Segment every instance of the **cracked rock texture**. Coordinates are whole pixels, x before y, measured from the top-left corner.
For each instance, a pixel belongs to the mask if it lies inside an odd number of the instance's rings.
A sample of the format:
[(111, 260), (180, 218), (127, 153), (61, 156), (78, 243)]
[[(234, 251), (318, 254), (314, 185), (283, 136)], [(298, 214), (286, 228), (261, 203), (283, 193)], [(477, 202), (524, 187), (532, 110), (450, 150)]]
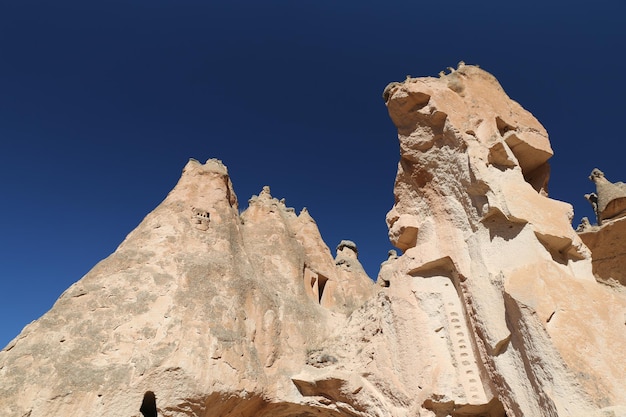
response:
[(307, 210), (297, 215), (265, 187), (242, 214), (225, 167), (218, 160), (189, 161), (178, 184), (109, 257), (67, 290), (48, 313), (25, 328), (0, 354), (0, 415), (10, 417), (87, 415), (139, 417), (144, 394), (154, 392), (159, 417), (338, 416), (439, 417), (490, 416), (626, 416), (626, 356), (626, 292), (621, 285), (609, 285), (593, 276), (591, 253), (571, 226), (572, 206), (548, 197), (549, 160), (552, 152), (545, 128), (529, 113), (508, 97), (493, 76), (476, 67), (462, 64), (449, 74), (389, 84), (383, 96), (400, 138), (400, 160), (395, 186), (395, 204), (387, 216), (390, 240), (403, 254), (390, 253), (379, 274), (379, 286), (370, 281), (359, 262), (357, 244), (341, 240), (334, 259)]
[[(391, 240), (405, 251), (396, 261), (387, 292), (393, 306), (398, 304), (394, 296), (414, 305), (416, 312), (429, 312), (432, 324), (422, 339), (442, 337), (447, 345), (435, 350), (440, 359), (420, 368), (429, 371), (433, 382), (421, 406), (439, 415), (463, 415), (464, 404), (490, 408), (489, 415), (547, 416), (624, 415), (626, 402), (626, 360), (618, 346), (626, 346), (626, 296), (620, 287), (599, 284), (592, 273), (590, 252), (571, 227), (572, 206), (547, 197), (548, 159), (552, 153), (546, 131), (532, 115), (508, 97), (494, 77), (477, 67), (460, 64), (458, 69), (437, 78), (419, 78), (389, 85), (384, 95), (391, 118), (398, 127), (401, 155), (395, 187), (395, 205), (387, 216)], [(445, 373), (436, 373), (434, 363), (455, 364)]]

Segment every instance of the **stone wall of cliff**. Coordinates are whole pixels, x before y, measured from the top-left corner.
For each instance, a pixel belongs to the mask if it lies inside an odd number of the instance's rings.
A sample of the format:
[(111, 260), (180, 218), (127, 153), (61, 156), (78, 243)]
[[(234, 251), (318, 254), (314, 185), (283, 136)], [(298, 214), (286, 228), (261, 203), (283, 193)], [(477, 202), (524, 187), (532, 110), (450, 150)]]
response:
[[(216, 160), (188, 162), (176, 187), (111, 254), (65, 292), (49, 312), (28, 326), (0, 354), (0, 415), (10, 417), (40, 417), (80, 415), (155, 417), (195, 417), (332, 416), (423, 417), (626, 416), (626, 356), (626, 292), (618, 275), (625, 265), (616, 257), (603, 269), (571, 226), (572, 206), (548, 197), (549, 163), (552, 151), (546, 130), (532, 115), (508, 97), (495, 78), (477, 67), (462, 64), (448, 74), (391, 83), (382, 94), (400, 140), (400, 160), (394, 188), (395, 203), (387, 215), (390, 241), (403, 253), (391, 254), (380, 270), (378, 286), (363, 272), (354, 242), (341, 241), (334, 258), (306, 209), (298, 215), (264, 188), (242, 214), (225, 166)], [(607, 251), (599, 236), (580, 234), (596, 255)], [(610, 242), (622, 242), (622, 232), (613, 226)]]

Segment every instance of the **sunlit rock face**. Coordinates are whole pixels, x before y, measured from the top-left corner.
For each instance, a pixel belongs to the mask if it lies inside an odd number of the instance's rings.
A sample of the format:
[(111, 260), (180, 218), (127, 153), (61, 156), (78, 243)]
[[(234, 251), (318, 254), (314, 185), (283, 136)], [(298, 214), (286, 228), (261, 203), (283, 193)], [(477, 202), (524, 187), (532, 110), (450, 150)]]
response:
[(626, 184), (619, 182), (613, 183), (606, 179), (603, 172), (596, 168), (592, 172), (589, 178), (595, 183), (596, 189), (595, 193), (584, 195), (592, 205), (596, 216), (596, 224), (592, 225), (585, 217), (577, 230), (582, 240), (592, 252), (592, 263), (594, 275), (597, 279), (610, 285), (619, 284), (626, 286), (626, 231)]
[(492, 415), (523, 416), (575, 416), (592, 415), (626, 405), (625, 356), (613, 346), (626, 346), (626, 299), (623, 291), (597, 283), (591, 272), (590, 253), (571, 227), (572, 211), (571, 205), (547, 198), (548, 162), (552, 152), (546, 131), (532, 115), (507, 96), (494, 77), (479, 68), (460, 64), (458, 69), (437, 78), (418, 78), (390, 84), (383, 93), (389, 113), (398, 130), (401, 156), (394, 190), (396, 202), (387, 216), (391, 241), (405, 253), (393, 262), (393, 275), (386, 271), (391, 306), (400, 304), (395, 298), (413, 306), (415, 316), (421, 313), (421, 346), (438, 357), (423, 365), (415, 384), (425, 387), (422, 406), (436, 413), (445, 406), (463, 416), (462, 406), (489, 407)]
[(474, 66), (461, 65), (449, 74), (389, 84), (383, 96), (400, 138), (400, 161), (394, 190), (396, 202), (387, 216), (390, 241), (403, 252), (390, 251), (374, 284), (359, 264), (357, 244), (348, 240), (340, 241), (334, 259), (306, 208), (298, 215), (264, 188), (241, 214), (226, 168), (218, 160), (189, 161), (178, 184), (110, 256), (67, 290), (48, 313), (25, 328), (0, 354), (0, 417), (39, 417), (83, 415), (165, 417), (416, 417), (626, 416), (626, 356), (626, 292), (621, 285), (606, 285), (593, 277), (590, 252), (571, 227), (572, 207), (547, 197), (551, 149), (546, 131), (532, 115), (508, 97), (493, 76)]
[[(162, 203), (124, 240), (117, 250), (66, 291), (48, 313), (30, 325), (0, 353), (0, 415), (22, 417), (89, 415), (110, 416), (138, 416), (146, 391), (154, 392), (160, 416), (290, 416), (319, 409), (307, 403), (290, 378), (305, 366), (308, 357), (352, 311), (370, 298), (375, 287), (354, 255), (350, 270), (336, 264), (307, 211), (299, 215), (271, 196), (268, 187), (251, 199), (249, 208), (239, 215), (238, 203), (225, 167), (215, 159), (204, 164), (189, 161), (178, 184)], [(327, 404), (318, 408), (343, 416)]]
[(580, 232), (580, 237), (592, 252), (592, 262), (593, 272), (596, 279), (609, 285), (616, 284), (626, 286), (626, 218), (623, 217), (615, 220), (604, 222), (602, 226), (596, 227), (590, 227)]

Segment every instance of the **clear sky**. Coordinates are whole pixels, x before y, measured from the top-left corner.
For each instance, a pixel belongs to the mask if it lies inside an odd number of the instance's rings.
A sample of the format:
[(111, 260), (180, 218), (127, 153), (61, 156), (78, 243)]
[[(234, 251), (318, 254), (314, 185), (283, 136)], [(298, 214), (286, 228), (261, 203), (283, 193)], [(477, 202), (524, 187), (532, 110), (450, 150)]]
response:
[(586, 177), (598, 165), (610, 180), (626, 180), (622, 126), (626, 109), (626, 4), (623, 0), (569, 1), (358, 1), (315, 0), (283, 1), (208, 0), (42, 1), (20, 0), (0, 3), (0, 347), (6, 345), (27, 324), (47, 311), (61, 293), (113, 250), (175, 184), (188, 158), (220, 158), (228, 166), (235, 189), (244, 209), (248, 198), (270, 184), (273, 195), (297, 210), (307, 206), (332, 252), (342, 238), (356, 241), (362, 263), (373, 279), (390, 248), (384, 217), (393, 204), (393, 185), (398, 157), (397, 136), (380, 95), (388, 82), (404, 80), (406, 76), (432, 76), (461, 60), (478, 65), (495, 75), (511, 97), (531, 112), (547, 127), (555, 153), (552, 163), (551, 196), (575, 205), (575, 223), (592, 213), (582, 194), (595, 190)]

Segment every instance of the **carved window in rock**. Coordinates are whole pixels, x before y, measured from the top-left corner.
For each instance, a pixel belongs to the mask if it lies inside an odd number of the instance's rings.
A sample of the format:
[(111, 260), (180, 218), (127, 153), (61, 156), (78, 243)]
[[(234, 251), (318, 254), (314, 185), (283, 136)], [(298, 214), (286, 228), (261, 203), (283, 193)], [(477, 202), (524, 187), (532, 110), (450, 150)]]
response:
[(305, 266), (304, 273), (304, 283), (305, 291), (309, 297), (317, 302), (317, 303), (322, 304), (322, 301), (325, 287), (328, 281), (328, 278), (312, 270)]
[(328, 280), (328, 278), (318, 274), (317, 284), (318, 286), (318, 301), (321, 305), (322, 303), (322, 298), (326, 284)]
[(205, 231), (209, 228), (210, 216), (209, 211), (193, 207), (192, 208), (191, 222), (197, 229)]

